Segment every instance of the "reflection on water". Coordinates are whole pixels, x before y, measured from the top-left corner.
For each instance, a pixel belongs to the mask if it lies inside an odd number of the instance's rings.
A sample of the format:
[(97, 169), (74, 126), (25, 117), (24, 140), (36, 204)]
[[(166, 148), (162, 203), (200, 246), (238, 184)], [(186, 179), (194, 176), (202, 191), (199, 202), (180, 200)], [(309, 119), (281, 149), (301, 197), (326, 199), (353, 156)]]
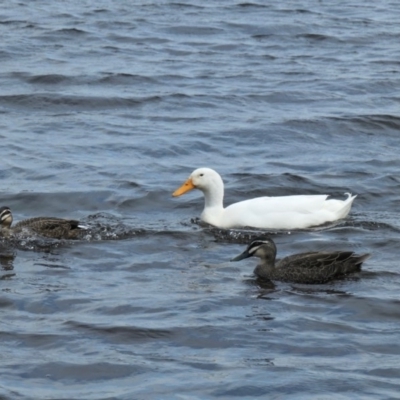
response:
[(13, 271), (14, 267), (14, 260), (16, 256), (16, 253), (8, 249), (1, 244), (0, 247), (0, 264), (1, 268), (0, 277), (1, 280), (4, 280), (12, 278), (15, 274), (15, 273), (9, 271)]

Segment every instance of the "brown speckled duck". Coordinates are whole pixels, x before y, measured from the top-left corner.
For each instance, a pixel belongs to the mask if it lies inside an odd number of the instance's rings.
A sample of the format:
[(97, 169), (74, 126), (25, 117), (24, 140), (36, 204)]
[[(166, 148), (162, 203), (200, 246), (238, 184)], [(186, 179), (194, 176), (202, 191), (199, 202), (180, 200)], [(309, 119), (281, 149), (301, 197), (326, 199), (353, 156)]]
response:
[(362, 263), (370, 257), (370, 254), (357, 255), (350, 251), (314, 252), (295, 254), (284, 258), (275, 263), (277, 251), (276, 246), (272, 239), (264, 237), (259, 237), (251, 242), (245, 251), (230, 261), (238, 261), (248, 257), (255, 256), (261, 259), (261, 263), (255, 268), (254, 273), (260, 278), (288, 282), (310, 284), (318, 284), (325, 283), (334, 279), (343, 277), (354, 272), (360, 271)]
[(71, 220), (53, 217), (39, 217), (27, 219), (19, 222), (12, 227), (13, 217), (10, 208), (6, 206), (0, 207), (0, 233), (6, 236), (21, 232), (26, 229), (45, 237), (59, 239), (77, 239), (81, 237), (82, 231), (88, 228), (82, 225), (76, 220)]

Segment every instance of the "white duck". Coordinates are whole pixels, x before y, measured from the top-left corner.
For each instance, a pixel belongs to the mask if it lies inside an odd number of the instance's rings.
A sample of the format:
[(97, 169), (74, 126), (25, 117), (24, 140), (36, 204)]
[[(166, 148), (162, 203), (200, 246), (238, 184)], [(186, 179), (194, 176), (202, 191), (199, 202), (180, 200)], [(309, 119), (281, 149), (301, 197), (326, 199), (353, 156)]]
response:
[(328, 199), (328, 195), (299, 195), (275, 197), (260, 197), (235, 203), (225, 208), (223, 207), (224, 185), (221, 176), (215, 171), (209, 168), (200, 168), (193, 171), (185, 183), (173, 193), (174, 198), (196, 188), (203, 192), (205, 199), (205, 206), (200, 219), (207, 223), (220, 228), (248, 227), (278, 229), (302, 229), (319, 225), (346, 217), (356, 196), (349, 194), (346, 200)]

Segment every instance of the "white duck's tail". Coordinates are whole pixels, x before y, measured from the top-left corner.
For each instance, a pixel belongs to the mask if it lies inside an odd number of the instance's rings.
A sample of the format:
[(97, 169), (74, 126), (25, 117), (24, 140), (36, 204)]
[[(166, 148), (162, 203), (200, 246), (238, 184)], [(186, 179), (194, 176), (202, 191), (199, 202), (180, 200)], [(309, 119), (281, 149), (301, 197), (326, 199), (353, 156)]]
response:
[(350, 193), (344, 193), (348, 196), (346, 200), (328, 199), (326, 202), (327, 209), (331, 212), (335, 214), (335, 219), (341, 219), (346, 217), (350, 211), (353, 202), (357, 195), (354, 195), (354, 196)]
[(340, 210), (339, 209), (340, 217), (338, 218), (345, 218), (348, 214), (349, 213), (352, 206), (352, 204), (357, 195), (354, 195), (354, 196), (350, 193), (344, 193), (348, 196), (346, 200), (342, 201), (342, 206)]

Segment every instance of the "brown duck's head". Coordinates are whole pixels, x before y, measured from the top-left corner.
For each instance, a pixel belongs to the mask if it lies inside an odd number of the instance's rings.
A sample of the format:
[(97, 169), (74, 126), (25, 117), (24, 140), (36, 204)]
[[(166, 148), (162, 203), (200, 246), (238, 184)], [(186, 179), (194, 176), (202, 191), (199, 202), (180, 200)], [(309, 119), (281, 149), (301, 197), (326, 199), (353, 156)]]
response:
[(267, 259), (271, 258), (274, 260), (276, 256), (277, 251), (276, 246), (274, 242), (271, 238), (265, 237), (258, 237), (251, 242), (248, 246), (246, 250), (234, 258), (229, 261), (239, 261), (249, 257), (255, 256), (262, 259)]
[(8, 206), (4, 206), (0, 208), (0, 229), (3, 228), (9, 229), (10, 228), (13, 221), (13, 219), (11, 211)]

